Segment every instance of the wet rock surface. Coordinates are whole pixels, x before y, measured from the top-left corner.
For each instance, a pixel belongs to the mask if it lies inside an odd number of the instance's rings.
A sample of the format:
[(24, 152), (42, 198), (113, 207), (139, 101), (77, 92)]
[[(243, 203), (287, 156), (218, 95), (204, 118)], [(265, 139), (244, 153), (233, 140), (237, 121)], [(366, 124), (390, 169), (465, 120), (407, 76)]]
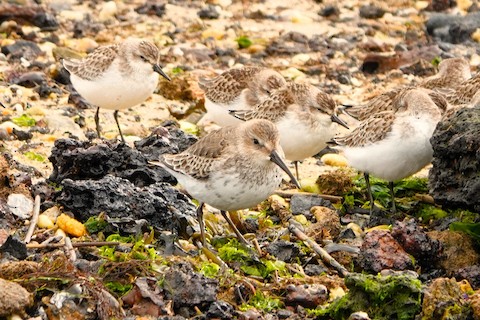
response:
[(359, 263), (363, 270), (374, 273), (377, 273), (384, 269), (402, 270), (413, 269), (413, 263), (411, 257), (405, 252), (401, 246), (392, 236), (388, 231), (379, 230), (368, 232), (365, 237), (360, 252)]
[(398, 242), (406, 252), (414, 257), (419, 265), (426, 269), (432, 268), (436, 262), (435, 259), (439, 257), (442, 248), (440, 242), (429, 237), (428, 233), (417, 224), (414, 219), (410, 219), (402, 222), (395, 222), (391, 234)]
[(452, 117), (438, 124), (436, 129), (431, 139), (431, 143), (434, 151), (432, 166), (429, 175), (429, 180), (430, 192), (437, 202), (446, 206), (455, 207), (460, 207), (471, 210), (475, 212), (480, 212), (480, 169), (480, 138), (480, 105), (470, 109), (461, 109)]

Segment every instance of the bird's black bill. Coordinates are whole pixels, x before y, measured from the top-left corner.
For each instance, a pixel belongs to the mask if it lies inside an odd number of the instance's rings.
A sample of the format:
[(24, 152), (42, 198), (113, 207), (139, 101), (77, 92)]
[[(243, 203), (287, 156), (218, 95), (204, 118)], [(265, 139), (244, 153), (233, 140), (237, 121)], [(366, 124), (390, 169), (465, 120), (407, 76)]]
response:
[(156, 65), (153, 65), (153, 70), (161, 75), (168, 80), (171, 81), (171, 79), (161, 68), (158, 64), (154, 64)]
[(283, 171), (287, 173), (291, 180), (295, 185), (296, 187), (300, 189), (301, 187), (298, 182), (294, 176), (288, 168), (285, 163), (276, 151), (272, 151), (272, 152), (270, 155), (270, 160), (280, 167)]
[(349, 128), (346, 122), (344, 121), (335, 114), (334, 113), (331, 117), (332, 122), (335, 122), (339, 124), (348, 129), (349, 129)]

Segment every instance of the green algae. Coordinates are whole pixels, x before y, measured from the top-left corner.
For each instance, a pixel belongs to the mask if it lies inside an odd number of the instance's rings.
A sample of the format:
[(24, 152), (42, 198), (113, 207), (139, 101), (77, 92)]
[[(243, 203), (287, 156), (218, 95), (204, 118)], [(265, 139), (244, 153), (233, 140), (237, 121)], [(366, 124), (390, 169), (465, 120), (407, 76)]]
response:
[(310, 313), (317, 316), (320, 319), (347, 319), (353, 313), (359, 311), (363, 311), (367, 313), (375, 319), (414, 319), (415, 315), (419, 313), (421, 309), (421, 294), (422, 284), (420, 280), (408, 274), (396, 274), (387, 276), (352, 273), (345, 278), (345, 284), (349, 290), (347, 294), (331, 303), (328, 307), (311, 310)]

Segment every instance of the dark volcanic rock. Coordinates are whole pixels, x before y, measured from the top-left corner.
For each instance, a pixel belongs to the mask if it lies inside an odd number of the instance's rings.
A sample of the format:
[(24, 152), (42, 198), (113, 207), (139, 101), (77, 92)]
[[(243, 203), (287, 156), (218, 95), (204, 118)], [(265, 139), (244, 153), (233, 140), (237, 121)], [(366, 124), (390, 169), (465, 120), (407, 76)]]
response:
[(381, 18), (385, 14), (385, 10), (376, 6), (372, 5), (364, 5), (360, 7), (359, 11), (360, 17), (370, 19), (376, 19)]
[(307, 195), (293, 195), (291, 198), (290, 207), (292, 214), (299, 214), (310, 215), (310, 209), (315, 206), (320, 206), (327, 207), (333, 209), (330, 201), (324, 199), (317, 195), (313, 194)]
[(480, 289), (480, 265), (478, 264), (459, 269), (455, 274), (454, 276), (460, 281), (463, 279), (469, 280), (468, 281), (474, 290)]
[(49, 180), (56, 183), (60, 183), (65, 179), (79, 180), (90, 179), (100, 179), (106, 175), (111, 174), (128, 180), (140, 187), (149, 185), (158, 182), (166, 182), (173, 183), (177, 181), (161, 167), (150, 165), (147, 161), (157, 161), (160, 155), (166, 153), (177, 153), (184, 150), (197, 141), (195, 136), (184, 133), (172, 122), (166, 122), (164, 127), (159, 127), (148, 137), (135, 143), (135, 149), (130, 148), (127, 144), (106, 141), (100, 144), (96, 145), (89, 141), (81, 141), (70, 139), (60, 139), (56, 141), (49, 158), (53, 166), (53, 170)]
[(27, 258), (27, 249), (25, 243), (17, 238), (10, 235), (0, 248), (0, 253), (8, 253), (12, 256), (20, 260), (23, 260)]
[(175, 182), (174, 178), (163, 169), (156, 166), (149, 165), (146, 156), (140, 152), (122, 143), (117, 143), (113, 144), (106, 142), (98, 145), (94, 145), (88, 141), (81, 141), (70, 139), (60, 139), (55, 142), (54, 147), (49, 158), (53, 166), (53, 170), (49, 180), (59, 184), (65, 179), (79, 180), (90, 179), (100, 179), (108, 174), (112, 174), (121, 178), (127, 179), (139, 187), (146, 186), (158, 182)]
[(290, 262), (298, 257), (300, 253), (300, 248), (298, 244), (282, 240), (271, 242), (266, 249), (266, 251), (274, 256), (279, 260), (287, 262)]
[(24, 58), (30, 61), (32, 61), (42, 53), (41, 49), (35, 42), (24, 40), (16, 40), (14, 44), (3, 46), (0, 51), (7, 56), (11, 60), (19, 60), (20, 58)]
[(218, 7), (214, 5), (208, 5), (208, 6), (202, 9), (197, 13), (200, 18), (203, 19), (216, 19), (220, 17), (220, 12)]
[(193, 311), (193, 306), (201, 306), (208, 305), (217, 300), (216, 295), (218, 288), (218, 282), (216, 279), (208, 278), (200, 274), (194, 272), (191, 266), (185, 263), (179, 263), (172, 267), (165, 275), (163, 282), (163, 284), (167, 299), (173, 300), (175, 308), (188, 307)]
[(362, 269), (366, 272), (370, 272), (377, 273), (384, 269), (402, 270), (413, 269), (413, 263), (411, 257), (407, 254), (396, 240), (392, 236), (389, 232), (382, 230), (375, 230), (370, 232), (366, 235), (360, 251), (359, 262)]
[(340, 12), (338, 6), (334, 5), (327, 5), (318, 12), (319, 15), (325, 17), (329, 17), (335, 15), (339, 15)]
[(312, 50), (309, 46), (309, 40), (307, 36), (301, 33), (297, 32), (289, 32), (274, 40), (266, 47), (266, 52), (270, 55), (280, 55), (287, 54), (292, 55), (302, 53), (310, 52)]
[(411, 219), (405, 222), (395, 222), (392, 231), (392, 235), (402, 246), (405, 251), (413, 256), (417, 260), (418, 264), (427, 269), (431, 269), (439, 256), (441, 246), (440, 242), (429, 237), (429, 235), (416, 223), (414, 219)]
[(198, 139), (196, 136), (186, 133), (178, 128), (174, 121), (165, 121), (162, 126), (155, 128), (150, 136), (135, 142), (135, 148), (139, 151), (149, 160), (158, 160), (161, 154), (175, 154), (183, 151), (195, 143)]
[(161, 17), (165, 14), (166, 10), (166, 3), (158, 3), (158, 1), (154, 1), (148, 0), (145, 3), (135, 8), (135, 11), (140, 14), (154, 15), (160, 17)]
[(3, 2), (0, 5), (0, 22), (12, 20), (22, 25), (32, 25), (36, 26), (40, 28), (44, 31), (53, 31), (57, 29), (59, 25), (54, 16), (45, 10), (42, 6), (34, 5), (26, 5), (24, 4), (20, 5), (10, 4)]
[(223, 320), (234, 319), (236, 314), (234, 307), (229, 303), (225, 301), (219, 300), (212, 302), (206, 314), (207, 319), (221, 319)]
[(432, 164), (433, 166), (429, 173), (429, 189), (436, 202), (449, 207), (459, 207), (475, 211), (480, 213), (480, 117), (480, 106), (469, 109), (462, 109), (457, 111), (455, 115), (439, 123), (430, 141), (434, 151)]
[(471, 39), (471, 34), (478, 28), (480, 28), (480, 12), (473, 12), (475, 13), (470, 13), (465, 16), (445, 14), (433, 14), (426, 23), (427, 32), (431, 35), (442, 40), (443, 41), (453, 43), (461, 43)]
[(129, 181), (112, 175), (108, 175), (99, 180), (76, 180), (66, 179), (62, 181), (62, 192), (56, 200), (68, 210), (72, 211), (77, 219), (84, 221), (91, 216), (104, 212), (111, 218), (128, 217), (132, 219), (145, 219), (153, 226), (163, 230), (170, 230), (174, 228), (179, 214), (190, 215), (195, 215), (195, 207), (188, 197), (167, 183), (157, 183), (141, 188), (135, 186)]

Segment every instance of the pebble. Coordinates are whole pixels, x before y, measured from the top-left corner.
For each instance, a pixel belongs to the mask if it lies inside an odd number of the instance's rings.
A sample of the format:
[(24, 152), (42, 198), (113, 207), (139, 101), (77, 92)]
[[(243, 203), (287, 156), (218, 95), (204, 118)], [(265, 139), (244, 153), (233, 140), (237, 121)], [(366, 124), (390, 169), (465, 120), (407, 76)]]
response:
[(340, 13), (339, 9), (337, 6), (333, 5), (327, 5), (318, 12), (319, 15), (325, 17), (329, 17), (335, 15), (339, 15)]
[(341, 155), (337, 154), (324, 154), (326, 155), (322, 156), (321, 160), (325, 165), (339, 167), (347, 167), (348, 165), (348, 163), (345, 157)]
[(376, 6), (372, 5), (363, 5), (365, 6), (361, 6), (359, 11), (360, 17), (370, 19), (376, 19), (381, 18), (385, 14), (385, 10)]
[(117, 4), (113, 1), (108, 1), (103, 3), (102, 7), (100, 10), (98, 17), (100, 21), (106, 21), (112, 19), (114, 19), (118, 11)]
[(12, 315), (16, 313), (23, 313), (25, 308), (32, 304), (33, 300), (31, 294), (24, 288), (20, 285), (16, 283), (2, 279), (0, 277), (0, 317), (6, 317)]
[(12, 213), (21, 219), (27, 219), (31, 217), (33, 212), (34, 203), (32, 199), (28, 197), (23, 194), (10, 194), (7, 200), (7, 204), (10, 209)]
[(44, 214), (40, 214), (38, 218), (38, 220), (37, 224), (39, 228), (51, 229), (54, 227), (54, 223), (51, 218), (47, 215)]
[(81, 140), (86, 139), (84, 132), (79, 125), (74, 122), (70, 117), (54, 114), (49, 114), (44, 119), (48, 126), (52, 132), (57, 132), (57, 134), (62, 135), (67, 132), (72, 134), (76, 136)]

